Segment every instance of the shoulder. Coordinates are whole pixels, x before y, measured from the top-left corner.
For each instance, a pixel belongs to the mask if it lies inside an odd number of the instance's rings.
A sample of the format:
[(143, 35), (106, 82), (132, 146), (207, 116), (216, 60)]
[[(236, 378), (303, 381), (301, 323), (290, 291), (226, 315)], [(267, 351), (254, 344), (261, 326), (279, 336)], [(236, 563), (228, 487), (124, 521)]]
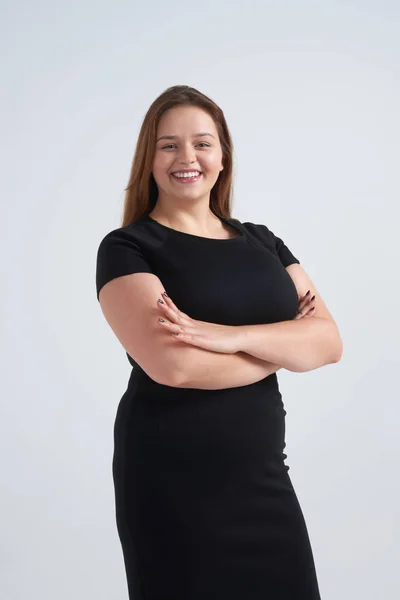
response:
[(132, 243), (141, 243), (145, 242), (149, 232), (146, 230), (145, 223), (138, 221), (136, 221), (126, 226), (115, 228), (103, 235), (99, 244), (99, 248), (115, 243), (127, 244)]
[(263, 236), (270, 234), (270, 231), (268, 227), (264, 224), (255, 223), (251, 222), (241, 222), (242, 226), (248, 231), (256, 235)]
[(238, 221), (244, 229), (248, 235), (263, 245), (274, 246), (275, 242), (274, 236), (271, 230), (266, 225), (262, 223), (246, 222), (242, 222)]
[(282, 238), (275, 234), (267, 225), (262, 223), (244, 222), (242, 225), (250, 236), (263, 246), (273, 251), (273, 252), (280, 260), (285, 267), (289, 266), (291, 264), (300, 262), (285, 243)]
[(97, 249), (96, 272), (96, 276), (97, 298), (99, 298), (100, 289), (109, 281), (121, 276), (138, 272), (154, 273), (154, 269), (151, 258), (147, 241), (149, 236), (144, 223), (136, 222), (126, 226), (113, 229), (105, 234), (102, 238)]

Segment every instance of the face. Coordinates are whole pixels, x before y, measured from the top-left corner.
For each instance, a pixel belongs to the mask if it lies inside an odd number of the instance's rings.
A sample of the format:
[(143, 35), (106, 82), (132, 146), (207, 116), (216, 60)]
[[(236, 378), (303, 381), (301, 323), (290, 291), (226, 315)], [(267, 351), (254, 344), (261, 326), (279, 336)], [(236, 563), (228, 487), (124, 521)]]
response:
[[(170, 200), (199, 200), (203, 199), (209, 203), (210, 192), (216, 182), (223, 167), (222, 161), (223, 155), (216, 127), (213, 120), (209, 114), (198, 107), (190, 106), (177, 106), (167, 111), (160, 120), (156, 137), (156, 146), (153, 164), (153, 175), (158, 187), (158, 199), (162, 201), (166, 198)], [(193, 182), (187, 179), (177, 179), (172, 173), (188, 169), (201, 172), (200, 176)], [(174, 136), (173, 139), (158, 139), (164, 136)], [(197, 135), (204, 132), (210, 135)]]

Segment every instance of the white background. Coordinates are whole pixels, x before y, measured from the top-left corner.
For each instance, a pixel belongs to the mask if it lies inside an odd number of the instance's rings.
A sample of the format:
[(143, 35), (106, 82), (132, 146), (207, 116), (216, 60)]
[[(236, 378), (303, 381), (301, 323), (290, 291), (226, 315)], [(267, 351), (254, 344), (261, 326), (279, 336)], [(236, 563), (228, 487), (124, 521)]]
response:
[(2, 295), (0, 452), (1, 462), (0, 526), (0, 600), (123, 600), (128, 597), (122, 554), (116, 529), (111, 468), (114, 418), (119, 400), (126, 389), (130, 368), (126, 355), (104, 319), (95, 293), (95, 262), (98, 243), (108, 231), (120, 226), (124, 193), (140, 125), (151, 102), (170, 85), (189, 84), (211, 97), (224, 111), (235, 147), (234, 218), (267, 225), (288, 244), (312, 279), (338, 324), (344, 344), (342, 361), (301, 375), (283, 370), (278, 374), (286, 410), (287, 464), (307, 522), (323, 600), (395, 600), (400, 597), (398, 570), (400, 529), (399, 524), (399, 309), (400, 5), (395, 0), (272, 2), (150, 2), (147, 8), (132, 2), (33, 2), (1, 3), (1, 265)]

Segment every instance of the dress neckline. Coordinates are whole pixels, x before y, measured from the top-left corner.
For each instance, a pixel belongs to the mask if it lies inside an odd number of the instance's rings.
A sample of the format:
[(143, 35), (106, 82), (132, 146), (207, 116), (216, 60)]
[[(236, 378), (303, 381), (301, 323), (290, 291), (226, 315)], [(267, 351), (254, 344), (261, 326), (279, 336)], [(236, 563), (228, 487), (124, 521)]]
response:
[(173, 228), (167, 226), (159, 222), (154, 219), (147, 214), (142, 218), (156, 225), (175, 234), (192, 238), (196, 238), (200, 240), (205, 240), (213, 242), (232, 242), (235, 240), (241, 239), (245, 237), (244, 230), (232, 219), (227, 219), (227, 218), (218, 216), (219, 220), (230, 226), (238, 231), (239, 235), (229, 238), (213, 238), (182, 232)]

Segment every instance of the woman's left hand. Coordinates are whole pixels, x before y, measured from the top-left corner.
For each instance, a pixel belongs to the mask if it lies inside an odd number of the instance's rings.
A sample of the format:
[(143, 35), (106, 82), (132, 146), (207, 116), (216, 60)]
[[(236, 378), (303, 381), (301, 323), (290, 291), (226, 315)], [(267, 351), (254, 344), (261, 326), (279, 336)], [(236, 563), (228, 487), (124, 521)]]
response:
[(163, 312), (162, 321), (158, 321), (159, 325), (170, 331), (174, 338), (180, 341), (208, 350), (220, 353), (232, 354), (239, 351), (240, 327), (215, 324), (193, 319), (178, 309), (171, 299), (166, 297), (163, 292), (162, 297), (164, 304), (157, 302), (158, 307)]

